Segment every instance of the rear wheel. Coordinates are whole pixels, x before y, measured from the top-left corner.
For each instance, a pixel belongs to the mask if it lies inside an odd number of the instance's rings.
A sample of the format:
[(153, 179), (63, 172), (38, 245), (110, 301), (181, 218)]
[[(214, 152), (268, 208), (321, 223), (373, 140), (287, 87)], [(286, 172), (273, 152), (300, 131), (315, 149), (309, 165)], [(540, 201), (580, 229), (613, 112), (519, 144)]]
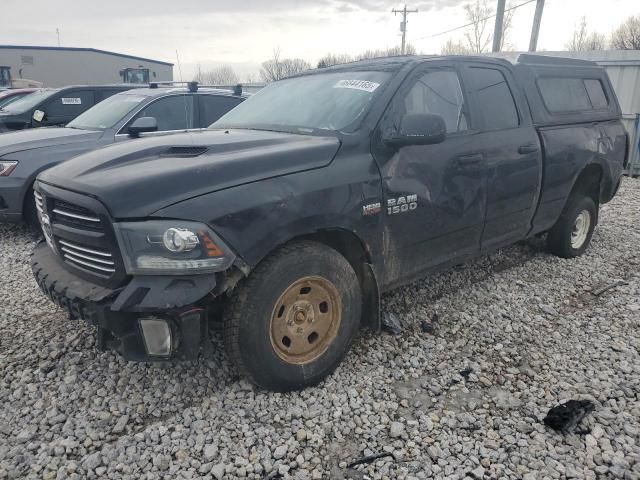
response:
[(554, 226), (549, 232), (548, 241), (548, 246), (551, 253), (564, 258), (573, 258), (582, 255), (586, 250), (590, 244), (591, 240), (597, 221), (597, 208), (595, 202), (591, 197), (583, 195), (573, 195), (569, 200), (560, 218)]
[(225, 317), (225, 344), (227, 352), (238, 368), (260, 387), (277, 391), (290, 391), (316, 384), (335, 369), (346, 354), (358, 329), (361, 312), (361, 291), (357, 276), (348, 261), (332, 248), (315, 242), (304, 241), (285, 246), (263, 261), (237, 290), (230, 300)]

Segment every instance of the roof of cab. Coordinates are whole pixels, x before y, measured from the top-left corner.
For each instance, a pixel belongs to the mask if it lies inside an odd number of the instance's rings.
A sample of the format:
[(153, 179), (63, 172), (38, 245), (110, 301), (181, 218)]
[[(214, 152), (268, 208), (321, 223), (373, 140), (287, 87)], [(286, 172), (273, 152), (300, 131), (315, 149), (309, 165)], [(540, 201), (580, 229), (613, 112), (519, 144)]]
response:
[(370, 69), (386, 71), (397, 71), (409, 64), (416, 64), (431, 61), (473, 61), (506, 65), (530, 65), (569, 66), (598, 66), (595, 62), (585, 60), (560, 57), (554, 57), (524, 53), (499, 53), (482, 55), (450, 55), (446, 56), (434, 55), (413, 55), (382, 57), (355, 61), (312, 70), (300, 74), (305, 75), (325, 72), (349, 70), (363, 70)]

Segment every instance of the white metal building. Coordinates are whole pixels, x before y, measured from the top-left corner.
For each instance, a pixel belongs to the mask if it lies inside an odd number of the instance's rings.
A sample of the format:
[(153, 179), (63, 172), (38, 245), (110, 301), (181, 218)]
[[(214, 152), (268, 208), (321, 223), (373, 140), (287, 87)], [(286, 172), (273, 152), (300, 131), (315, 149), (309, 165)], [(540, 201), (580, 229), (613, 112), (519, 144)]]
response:
[(55, 47), (0, 45), (0, 87), (12, 80), (27, 79), (42, 83), (46, 87), (59, 87), (69, 85), (86, 85), (123, 83), (147, 83), (151, 81), (173, 81), (173, 64), (166, 62), (90, 48)]

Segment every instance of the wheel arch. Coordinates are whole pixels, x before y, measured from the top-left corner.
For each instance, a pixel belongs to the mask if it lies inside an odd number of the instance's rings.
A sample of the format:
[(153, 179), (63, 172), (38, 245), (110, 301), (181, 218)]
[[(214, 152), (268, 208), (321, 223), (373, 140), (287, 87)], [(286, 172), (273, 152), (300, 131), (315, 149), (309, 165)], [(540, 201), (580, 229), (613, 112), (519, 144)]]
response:
[(377, 277), (372, 264), (372, 256), (369, 247), (355, 232), (342, 228), (325, 228), (308, 233), (297, 235), (278, 245), (269, 252), (270, 253), (287, 244), (305, 240), (312, 241), (326, 245), (332, 248), (342, 255), (350, 264), (354, 270), (359, 280), (362, 292), (362, 318), (361, 325), (376, 332), (381, 328), (380, 305), (380, 291)]
[(601, 203), (602, 183), (604, 172), (602, 166), (597, 163), (589, 163), (579, 173), (574, 183), (569, 196), (572, 196), (576, 193), (582, 193), (591, 197), (598, 206)]

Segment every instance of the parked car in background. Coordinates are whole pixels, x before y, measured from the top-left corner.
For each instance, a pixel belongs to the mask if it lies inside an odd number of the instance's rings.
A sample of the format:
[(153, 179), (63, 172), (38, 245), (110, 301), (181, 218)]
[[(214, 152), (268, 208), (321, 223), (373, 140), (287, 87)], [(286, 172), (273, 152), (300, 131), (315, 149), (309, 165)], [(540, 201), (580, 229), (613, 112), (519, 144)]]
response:
[(243, 92), (201, 87), (194, 83), (187, 86), (180, 86), (152, 84), (151, 88), (140, 88), (119, 93), (110, 97), (79, 116), (62, 128), (41, 128), (7, 133), (0, 136), (0, 221), (18, 221), (25, 220), (35, 225), (37, 218), (32, 189), (33, 183), (38, 173), (57, 164), (85, 152), (113, 143), (151, 135), (162, 135), (174, 132), (195, 130), (207, 127), (245, 99)]
[(134, 85), (122, 84), (118, 85), (80, 86), (74, 86), (52, 89), (48, 88), (36, 90), (29, 95), (10, 103), (0, 110), (0, 132), (12, 130), (20, 130), (37, 127), (54, 126), (63, 126), (87, 110), (103, 100), (117, 93), (139, 87)]
[(340, 364), (361, 324), (378, 330), (380, 295), (433, 271), (547, 232), (548, 250), (564, 259), (582, 255), (588, 247), (598, 219), (598, 208), (616, 195), (630, 148), (619, 105), (605, 70), (591, 62), (521, 54), (515, 63), (483, 57), (392, 57), (330, 67), (272, 83), (220, 119), (208, 131), (153, 138), (99, 149), (41, 173), (34, 189), (45, 241), (36, 247), (32, 259), (33, 274), (44, 292), (74, 317), (84, 318), (98, 327), (100, 347), (114, 349), (130, 360), (165, 360), (196, 357), (208, 338), (209, 312), (222, 312), (225, 350), (241, 372), (262, 388), (285, 391), (316, 384)]
[(0, 112), (3, 107), (11, 103), (32, 93), (38, 89), (32, 88), (25, 88), (23, 89), (9, 89), (0, 91)]

